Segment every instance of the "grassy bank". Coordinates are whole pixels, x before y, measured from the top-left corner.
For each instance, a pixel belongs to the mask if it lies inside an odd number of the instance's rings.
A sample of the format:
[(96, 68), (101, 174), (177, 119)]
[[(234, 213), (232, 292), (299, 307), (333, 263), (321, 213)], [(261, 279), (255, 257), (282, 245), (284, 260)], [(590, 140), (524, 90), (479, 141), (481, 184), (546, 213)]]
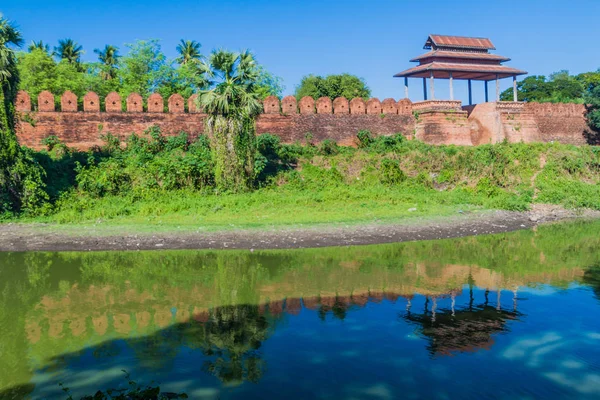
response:
[(276, 137), (267, 134), (259, 137), (255, 169), (255, 190), (244, 193), (219, 193), (214, 186), (213, 169), (208, 142), (203, 138), (190, 143), (185, 135), (165, 139), (156, 129), (143, 138), (133, 136), (127, 139), (126, 148), (109, 134), (105, 146), (86, 153), (76, 152), (53, 140), (48, 140), (48, 150), (33, 154), (47, 172), (46, 179), (50, 200), (44, 207), (7, 220), (23, 222), (46, 222), (64, 224), (143, 227), (168, 229), (205, 230), (341, 223), (347, 224), (380, 221), (396, 221), (414, 217), (446, 216), (464, 212), (495, 209), (526, 210), (534, 203), (551, 203), (573, 208), (582, 207), (600, 209), (600, 148), (588, 146), (579, 147), (557, 144), (500, 144), (475, 147), (433, 146), (406, 140), (400, 135), (378, 138), (362, 131), (357, 138), (358, 148), (338, 146), (330, 140), (314, 146), (310, 143), (281, 145)]

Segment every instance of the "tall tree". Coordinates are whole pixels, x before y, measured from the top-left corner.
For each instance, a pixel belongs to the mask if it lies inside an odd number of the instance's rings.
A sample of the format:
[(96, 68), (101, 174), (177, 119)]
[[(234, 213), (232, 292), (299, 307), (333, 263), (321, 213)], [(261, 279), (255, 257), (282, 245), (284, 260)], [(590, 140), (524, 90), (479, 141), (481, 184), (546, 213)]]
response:
[(76, 65), (80, 64), (81, 60), (80, 59), (83, 53), (83, 49), (81, 45), (69, 38), (67, 39), (59, 40), (59, 45), (55, 48), (54, 55), (60, 59)]
[(47, 198), (41, 178), (42, 171), (24, 151), (19, 147), (14, 129), (15, 125), (14, 103), (18, 87), (19, 78), (15, 55), (13, 47), (21, 47), (23, 40), (20, 33), (12, 23), (0, 16), (0, 213), (25, 209), (32, 209), (36, 207)]
[(350, 99), (357, 97), (367, 99), (370, 97), (371, 93), (364, 80), (356, 76), (349, 74), (340, 74), (338, 75), (330, 75), (325, 77), (312, 75), (305, 76), (298, 87), (296, 88), (295, 95), (298, 99), (307, 96), (313, 97), (315, 100), (321, 97), (330, 97), (332, 100), (338, 97), (344, 97)]
[(114, 46), (110, 45), (106, 45), (103, 50), (97, 49), (93, 50), (98, 56), (99, 61), (101, 62), (102, 66), (101, 76), (106, 80), (115, 79), (117, 72), (117, 67), (120, 56), (118, 52), (118, 48)]
[(46, 53), (49, 53), (50, 49), (48, 44), (43, 43), (43, 42), (44, 41), (41, 40), (37, 41), (32, 41), (28, 47), (28, 51), (31, 52), (35, 50), (40, 50)]
[(214, 79), (211, 84), (212, 89), (201, 91), (198, 98), (199, 104), (209, 116), (206, 120), (206, 131), (211, 141), (211, 146), (215, 163), (215, 180), (220, 190), (242, 191), (251, 188), (254, 169), (255, 137), (255, 118), (263, 110), (257, 91), (258, 68), (254, 56), (248, 51), (236, 53), (218, 49), (211, 54), (207, 68), (209, 77)]
[(198, 42), (193, 40), (184, 40), (182, 38), (180, 42), (177, 46), (177, 52), (179, 53), (179, 57), (177, 58), (177, 62), (182, 65), (187, 64), (191, 62), (196, 62), (202, 59), (202, 55), (200, 51), (202, 45)]

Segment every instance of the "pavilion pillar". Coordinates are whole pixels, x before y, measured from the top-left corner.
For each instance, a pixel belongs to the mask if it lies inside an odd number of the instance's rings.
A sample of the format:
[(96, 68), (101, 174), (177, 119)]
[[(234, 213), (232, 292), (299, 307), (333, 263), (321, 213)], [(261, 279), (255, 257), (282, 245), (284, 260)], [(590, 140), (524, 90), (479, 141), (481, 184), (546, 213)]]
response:
[(516, 102), (518, 101), (517, 82), (517, 77), (515, 76), (513, 76), (513, 101)]
[(453, 83), (453, 77), (451, 71), (449, 74), (449, 84), (450, 96), (450, 100), (454, 100)]
[(472, 99), (472, 83), (471, 79), (468, 79), (468, 93), (469, 105), (471, 105), (473, 104)]
[(431, 100), (435, 100), (434, 83), (434, 76), (433, 71), (430, 71), (430, 94)]
[(423, 81), (423, 95), (425, 102), (428, 98), (427, 93), (427, 86), (426, 79), (424, 76)]
[(500, 75), (496, 74), (496, 102), (499, 102), (500, 98), (500, 89), (499, 76)]
[(408, 83), (408, 77), (404, 77), (405, 94), (405, 98), (407, 99), (409, 98)]
[(489, 102), (488, 85), (488, 81), (486, 80), (484, 81), (485, 95), (485, 102)]

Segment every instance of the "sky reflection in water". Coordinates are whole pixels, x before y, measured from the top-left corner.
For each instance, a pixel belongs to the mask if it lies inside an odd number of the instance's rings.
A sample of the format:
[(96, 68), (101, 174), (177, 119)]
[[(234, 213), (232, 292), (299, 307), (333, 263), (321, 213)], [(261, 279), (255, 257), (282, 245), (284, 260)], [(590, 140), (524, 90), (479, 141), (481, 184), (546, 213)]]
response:
[(64, 398), (57, 383), (64, 382), (77, 397), (104, 388), (125, 386), (123, 368), (139, 383), (159, 382), (164, 391), (186, 392), (192, 398), (329, 398), (333, 399), (454, 398), (600, 398), (600, 264), (598, 223), (576, 223), (507, 234), (454, 240), (359, 247), (288, 251), (88, 253), (0, 253), (0, 398)]

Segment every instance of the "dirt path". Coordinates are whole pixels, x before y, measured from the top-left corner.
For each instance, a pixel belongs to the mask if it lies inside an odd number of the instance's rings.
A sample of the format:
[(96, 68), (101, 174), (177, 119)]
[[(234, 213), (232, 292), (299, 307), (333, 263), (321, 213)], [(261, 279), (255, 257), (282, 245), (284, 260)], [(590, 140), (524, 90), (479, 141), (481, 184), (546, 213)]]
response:
[(600, 212), (587, 210), (577, 212), (554, 206), (536, 205), (531, 211), (525, 212), (495, 211), (464, 214), (446, 218), (417, 219), (395, 224), (369, 224), (353, 226), (321, 226), (309, 228), (277, 228), (257, 230), (244, 230), (198, 233), (173, 233), (106, 235), (89, 230), (82, 234), (71, 234), (59, 233), (54, 225), (32, 224), (8, 224), (0, 225), (0, 251), (84, 251), (117, 250), (178, 249), (274, 249), (356, 245), (450, 238), (512, 231), (532, 227), (542, 223), (572, 219), (587, 219), (600, 218)]

